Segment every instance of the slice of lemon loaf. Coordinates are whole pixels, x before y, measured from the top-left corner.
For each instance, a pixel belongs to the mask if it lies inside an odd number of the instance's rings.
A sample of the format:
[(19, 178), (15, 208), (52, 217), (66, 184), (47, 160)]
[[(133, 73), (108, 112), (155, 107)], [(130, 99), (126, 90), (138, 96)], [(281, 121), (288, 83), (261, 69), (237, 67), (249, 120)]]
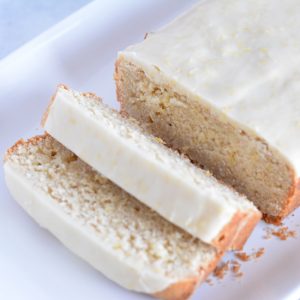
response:
[(257, 222), (260, 218), (260, 213), (251, 202), (217, 181), (214, 177), (207, 172), (195, 167), (192, 163), (164, 145), (157, 139), (143, 132), (136, 122), (123, 117), (117, 112), (103, 104), (101, 99), (91, 94), (82, 94), (68, 89), (64, 86), (59, 86), (44, 117), (43, 126), (48, 133), (77, 155), (88, 164), (122, 188), (165, 218), (201, 240), (222, 250), (230, 248), (241, 248)]
[(147, 207), (91, 168), (49, 135), (32, 138), (28, 142), (20, 141), (7, 152), (4, 165), (6, 183), (13, 197), (40, 225), (48, 230), (73, 252), (85, 260), (109, 278), (127, 289), (150, 294), (162, 299), (186, 299), (191, 295), (197, 284), (204, 280), (207, 275), (215, 266), (221, 255), (212, 247), (193, 237), (165, 220), (152, 210)]
[(229, 0), (216, 0), (200, 2), (188, 12), (157, 32), (148, 34), (145, 40), (119, 53), (115, 74), (118, 98), (121, 103), (122, 111), (135, 118), (149, 131), (162, 139), (170, 146), (187, 155), (195, 163), (209, 170), (217, 177), (248, 197), (264, 214), (267, 221), (278, 223), (300, 203), (300, 103), (298, 99), (300, 91), (299, 79), (300, 53), (299, 48), (300, 4), (299, 0), (257, 0), (251, 1)]

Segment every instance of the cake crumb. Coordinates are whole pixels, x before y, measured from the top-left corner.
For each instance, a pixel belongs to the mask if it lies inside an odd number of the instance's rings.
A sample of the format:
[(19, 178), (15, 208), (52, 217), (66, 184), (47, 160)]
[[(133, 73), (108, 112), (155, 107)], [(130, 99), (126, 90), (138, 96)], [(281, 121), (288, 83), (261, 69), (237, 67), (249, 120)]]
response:
[(240, 271), (240, 267), (241, 267), (240, 263), (236, 262), (238, 261), (233, 261), (232, 264), (231, 268), (232, 272), (236, 274), (237, 273)]
[(212, 279), (208, 278), (207, 277), (206, 282), (207, 284), (211, 286), (213, 286), (213, 284)]
[(244, 274), (243, 272), (237, 272), (239, 273), (235, 274), (235, 277), (238, 278), (242, 277)]
[(292, 230), (288, 230), (290, 229), (286, 226), (282, 226), (281, 224), (281, 227), (276, 227), (275, 229), (271, 227), (267, 227), (263, 230), (267, 233), (262, 237), (265, 239), (269, 239), (274, 236), (283, 241), (287, 240), (289, 238), (295, 238), (296, 236), (296, 231)]
[(249, 256), (251, 255), (249, 255), (244, 252), (237, 252), (239, 253), (235, 253), (235, 255), (239, 260), (244, 261), (249, 261), (251, 257)]
[(240, 270), (241, 266), (239, 262), (235, 260), (231, 261), (231, 269), (232, 273), (235, 278), (238, 278), (243, 276), (243, 274)]
[[(252, 259), (257, 259), (261, 257), (265, 252), (265, 248), (259, 248), (258, 250), (252, 249), (253, 252), (250, 254), (248, 254), (244, 252), (235, 252), (234, 254), (235, 256), (238, 260), (233, 259), (229, 261), (225, 262), (221, 262), (215, 269), (213, 272), (213, 276), (217, 278), (219, 280), (223, 279), (227, 274), (228, 273), (234, 278), (239, 278), (243, 276), (244, 274), (241, 270), (241, 265), (240, 261), (245, 262), (249, 261)], [(211, 284), (211, 280), (209, 278), (206, 283)]]
[(286, 240), (291, 237), (294, 238), (296, 237), (296, 232), (292, 230), (289, 230), (287, 226), (285, 226), (278, 229), (279, 230), (274, 230), (272, 231), (272, 235), (277, 237), (281, 240)]
[(221, 264), (217, 266), (213, 273), (213, 275), (219, 279), (223, 279), (227, 272), (228, 272), (229, 268), (229, 261), (225, 262), (227, 263), (222, 262)]
[(255, 251), (251, 254), (247, 254), (244, 252), (239, 252), (235, 253), (235, 256), (240, 260), (246, 262), (246, 261), (250, 261), (251, 259), (255, 259), (259, 258), (265, 253), (265, 249), (263, 248), (261, 248), (256, 251)]
[(264, 256), (265, 250), (264, 248), (260, 248), (255, 254), (255, 258), (258, 258), (262, 256), (263, 254)]
[(238, 261), (234, 260), (230, 260), (230, 261), (220, 263), (214, 271), (213, 274), (214, 277), (217, 277), (218, 281), (222, 279), (228, 274), (235, 278), (239, 278), (243, 276), (243, 272), (241, 272), (241, 265)]

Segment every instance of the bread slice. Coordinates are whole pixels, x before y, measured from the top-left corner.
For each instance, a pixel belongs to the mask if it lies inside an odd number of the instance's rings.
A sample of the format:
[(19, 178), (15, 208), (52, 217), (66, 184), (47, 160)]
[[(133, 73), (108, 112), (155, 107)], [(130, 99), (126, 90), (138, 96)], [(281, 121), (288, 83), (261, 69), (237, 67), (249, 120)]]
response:
[(109, 278), (125, 288), (139, 292), (151, 294), (162, 299), (186, 299), (191, 295), (197, 284), (204, 280), (207, 275), (215, 266), (221, 255), (212, 247), (191, 236), (165, 220), (87, 165), (76, 156), (47, 134), (39, 137), (35, 137), (26, 142), (20, 141), (6, 152), (4, 167), (6, 183), (11, 193), (18, 203), (43, 227), (47, 229), (54, 235), (67, 247)]
[(299, 49), (300, 5), (298, 0), (279, 1), (259, 0), (250, 1), (230, 0), (203, 1), (188, 12), (157, 32), (149, 34), (143, 42), (132, 46), (119, 53), (115, 74), (118, 98), (123, 112), (139, 121), (149, 132), (161, 138), (170, 146), (187, 155), (192, 161), (210, 171), (219, 179), (230, 185), (253, 201), (263, 213), (267, 221), (278, 223), (296, 207), (300, 204), (300, 137), (300, 103), (297, 99), (300, 92), (299, 79), (300, 54)]
[(216, 247), (221, 250), (229, 248), (241, 248), (261, 216), (252, 203), (232, 190), (221, 184), (207, 172), (198, 168), (175, 152), (163, 145), (161, 141), (143, 132), (137, 123), (122, 117), (119, 113), (104, 105), (100, 99), (92, 94), (83, 94), (70, 90), (64, 86), (59, 86), (44, 117), (43, 126), (48, 133), (90, 165), (95, 169), (165, 218), (201, 240)]

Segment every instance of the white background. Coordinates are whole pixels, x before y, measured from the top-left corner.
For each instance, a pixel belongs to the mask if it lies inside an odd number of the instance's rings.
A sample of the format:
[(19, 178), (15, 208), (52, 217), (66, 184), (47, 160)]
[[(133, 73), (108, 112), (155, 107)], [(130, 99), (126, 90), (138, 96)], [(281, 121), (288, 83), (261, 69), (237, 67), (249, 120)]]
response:
[(0, 59), (2, 58), (20, 46), (59, 21), (84, 5), (92, 1), (90, 0), (24, 0), (0, 0)]
[[(113, 78), (113, 69), (117, 51), (132, 43), (143, 39), (145, 33), (156, 29), (192, 5), (194, 1), (172, 0), (100, 0), (92, 3), (4, 59), (0, 63), (0, 154), (3, 158), (5, 149), (21, 137), (28, 137), (41, 132), (39, 125), (42, 114), (58, 83), (64, 83), (75, 89), (82, 91), (93, 91), (100, 95), (112, 106), (117, 107)], [(11, 198), (4, 184), (2, 167), (0, 170), (0, 300), (30, 299), (45, 300), (82, 299), (97, 300), (104, 299), (112, 300), (147, 299), (147, 297), (128, 292), (111, 282), (84, 262), (73, 255), (53, 237), (34, 223)], [(262, 221), (246, 245), (246, 253), (264, 246), (267, 253), (258, 260), (242, 264), (242, 270), (245, 274), (239, 281), (228, 276), (221, 283), (215, 282), (213, 287), (203, 284), (192, 299), (213, 300), (251, 299), (274, 300), (300, 300), (300, 214), (298, 210), (294, 217), (286, 221), (290, 228), (297, 230), (298, 238), (283, 242), (275, 239), (263, 240), (263, 230), (266, 226)]]

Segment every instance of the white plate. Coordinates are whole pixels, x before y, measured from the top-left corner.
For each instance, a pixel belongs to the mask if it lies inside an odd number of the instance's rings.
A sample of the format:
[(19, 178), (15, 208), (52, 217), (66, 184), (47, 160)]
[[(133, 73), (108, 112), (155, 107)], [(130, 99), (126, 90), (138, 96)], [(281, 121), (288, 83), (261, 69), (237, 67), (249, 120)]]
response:
[[(41, 132), (39, 126), (41, 115), (58, 83), (64, 83), (75, 89), (83, 91), (93, 91), (102, 96), (107, 103), (116, 107), (113, 71), (117, 51), (134, 42), (143, 39), (145, 33), (156, 29), (192, 5), (194, 1), (172, 0), (126, 0), (103, 0), (90, 4), (18, 50), (0, 62), (0, 155), (20, 137), (28, 137)], [(87, 299), (91, 300), (108, 299), (147, 299), (147, 297), (126, 291), (111, 282), (87, 264), (73, 255), (46, 231), (38, 227), (11, 198), (3, 182), (3, 172), (1, 167), (0, 179), (0, 299), (50, 299)], [(266, 254), (255, 262), (247, 262), (242, 265), (243, 277), (238, 280), (227, 276), (221, 283), (215, 282), (213, 286), (202, 285), (192, 299), (207, 299), (230, 300), (234, 299), (293, 300), (300, 300), (300, 228), (295, 225), (300, 224), (300, 210), (287, 223), (289, 227), (298, 231), (298, 238), (282, 242), (274, 238), (267, 241), (262, 239), (263, 233), (262, 229), (266, 226), (262, 221), (246, 245), (246, 252), (262, 247), (266, 247)]]

